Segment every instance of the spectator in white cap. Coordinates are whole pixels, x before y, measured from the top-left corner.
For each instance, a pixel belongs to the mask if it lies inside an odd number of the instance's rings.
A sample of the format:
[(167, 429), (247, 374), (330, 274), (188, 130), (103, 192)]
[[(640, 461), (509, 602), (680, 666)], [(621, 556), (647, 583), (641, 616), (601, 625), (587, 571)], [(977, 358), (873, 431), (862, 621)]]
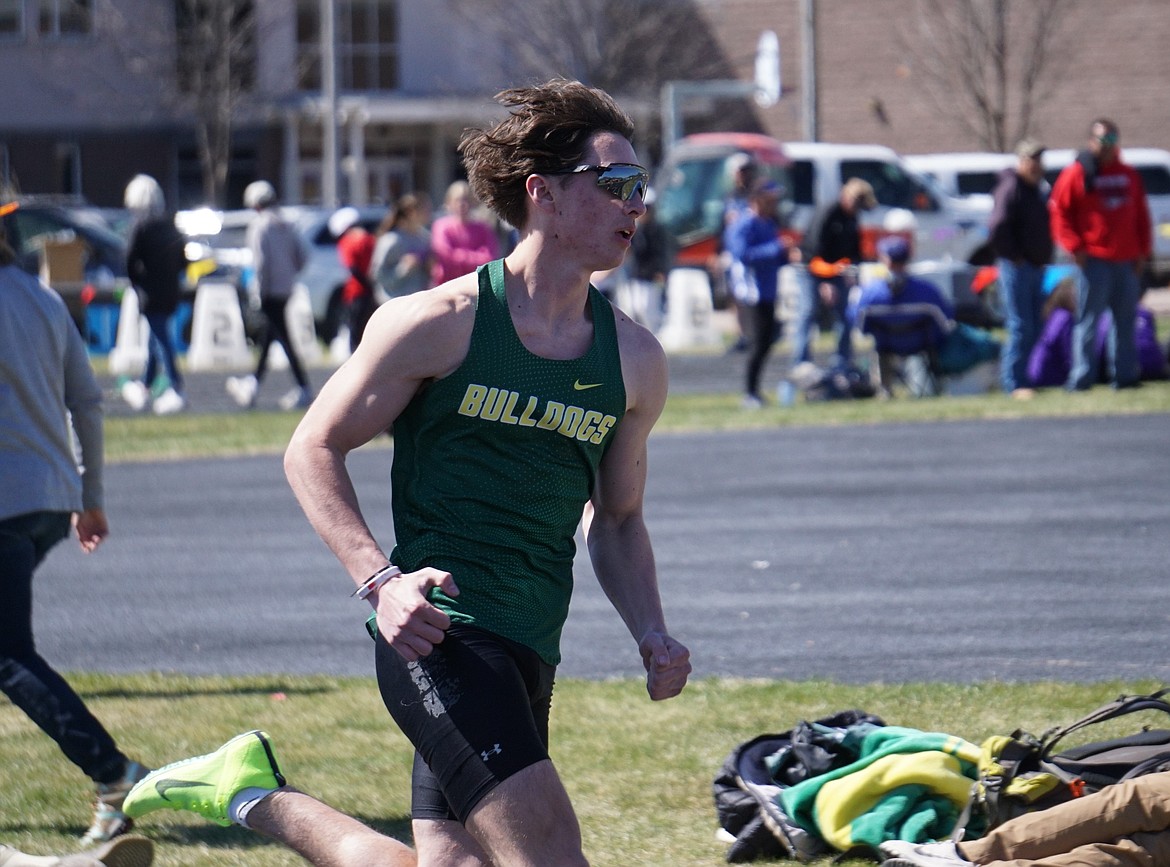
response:
[(285, 409), (307, 407), (312, 397), (309, 381), (288, 330), (286, 309), (296, 282), (296, 277), (307, 261), (306, 252), (295, 229), (283, 219), (275, 207), (277, 200), (276, 191), (268, 181), (260, 180), (249, 184), (244, 193), (244, 204), (258, 213), (247, 229), (247, 243), (252, 256), (253, 274), (249, 294), (258, 306), (263, 319), (263, 331), (255, 373), (246, 377), (230, 377), (226, 384), (227, 391), (240, 406), (253, 406), (267, 369), (268, 356), (272, 343), (279, 343), (284, 350), (297, 387), (282, 398), (280, 404)]
[(337, 250), (339, 258), (349, 276), (343, 288), (343, 299), (347, 310), (351, 352), (355, 350), (363, 335), (365, 328), (377, 305), (375, 294), (375, 284), (370, 272), (376, 241), (374, 235), (360, 225), (360, 213), (355, 207), (347, 206), (336, 211), (328, 221), (329, 230), (337, 239)]
[[(937, 350), (946, 338), (954, 312), (953, 307), (933, 284), (908, 274), (906, 268), (911, 258), (911, 246), (903, 236), (889, 235), (878, 242), (877, 249), (880, 261), (887, 269), (889, 276), (872, 280), (862, 286), (856, 303), (849, 308), (848, 325), (874, 335), (878, 353), (881, 395), (891, 397), (899, 358), (930, 349)], [(911, 328), (910, 323), (925, 320), (930, 328)]]
[(141, 174), (134, 177), (125, 188), (124, 204), (134, 215), (127, 256), (127, 271), (150, 329), (147, 362), (142, 380), (131, 379), (122, 386), (121, 395), (134, 410), (142, 410), (149, 401), (160, 361), (168, 378), (167, 388), (152, 402), (156, 414), (170, 414), (184, 409), (183, 384), (168, 326), (179, 305), (182, 276), (187, 264), (184, 239), (166, 208), (162, 189), (153, 177)]

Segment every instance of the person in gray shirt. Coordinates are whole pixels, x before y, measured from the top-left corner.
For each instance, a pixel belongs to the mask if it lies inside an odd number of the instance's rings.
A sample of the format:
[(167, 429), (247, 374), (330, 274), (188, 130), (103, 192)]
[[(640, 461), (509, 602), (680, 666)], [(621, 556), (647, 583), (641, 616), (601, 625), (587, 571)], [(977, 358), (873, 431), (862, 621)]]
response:
[(264, 322), (264, 336), (260, 343), (257, 365), (254, 375), (245, 377), (230, 377), (226, 383), (226, 390), (241, 407), (254, 406), (260, 384), (265, 376), (269, 351), (273, 343), (279, 343), (284, 350), (297, 387), (282, 398), (280, 404), (283, 409), (306, 408), (312, 398), (309, 381), (288, 329), (286, 311), (299, 272), (306, 264), (307, 254), (294, 227), (284, 220), (275, 208), (277, 198), (275, 190), (269, 182), (261, 180), (249, 184), (244, 193), (245, 206), (257, 211), (257, 215), (247, 229), (247, 242), (251, 252), (254, 275), (253, 297), (257, 299)]
[[(104, 842), (127, 830), (130, 823), (120, 809), (127, 791), (150, 770), (129, 759), (68, 683), (37, 653), (32, 630), (32, 575), (52, 547), (67, 536), (72, 526), (84, 552), (94, 552), (110, 531), (103, 507), (103, 438), (102, 393), (90, 367), (86, 347), (60, 296), (14, 264), (15, 256), (0, 232), (0, 601), (0, 688), (16, 706), (26, 713), (96, 785), (96, 816), (84, 839), (87, 844)], [(75, 458), (74, 435), (80, 451), (81, 467)]]

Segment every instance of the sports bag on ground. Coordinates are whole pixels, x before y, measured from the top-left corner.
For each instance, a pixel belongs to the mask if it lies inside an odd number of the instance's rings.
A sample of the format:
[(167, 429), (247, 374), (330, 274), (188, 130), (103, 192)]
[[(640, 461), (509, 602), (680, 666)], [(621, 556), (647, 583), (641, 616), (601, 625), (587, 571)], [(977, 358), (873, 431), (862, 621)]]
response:
[[(958, 836), (966, 829), (980, 834), (1015, 816), (1050, 807), (1133, 777), (1170, 769), (1170, 703), (1165, 699), (1170, 687), (1147, 695), (1121, 695), (1067, 726), (1052, 728), (1038, 737), (1019, 729), (1010, 736), (996, 736), (983, 741), (979, 766), (980, 777), (973, 788), (972, 799), (955, 829)], [(1154, 711), (1165, 715), (1165, 729), (1145, 725), (1129, 735), (1086, 743), (1057, 752), (1057, 747), (1070, 734), (1141, 711)]]
[[(776, 801), (776, 796), (783, 788), (850, 762), (852, 757), (835, 752), (832, 737), (816, 733), (807, 722), (801, 722), (794, 729), (778, 734), (765, 734), (739, 745), (728, 755), (713, 782), (715, 807), (721, 828), (734, 839), (726, 855), (728, 863), (746, 863), (761, 857), (788, 858), (806, 862), (830, 852), (824, 841), (792, 823)], [(818, 719), (816, 725), (843, 732), (847, 727), (863, 722), (885, 726), (880, 718), (859, 710), (848, 710)]]

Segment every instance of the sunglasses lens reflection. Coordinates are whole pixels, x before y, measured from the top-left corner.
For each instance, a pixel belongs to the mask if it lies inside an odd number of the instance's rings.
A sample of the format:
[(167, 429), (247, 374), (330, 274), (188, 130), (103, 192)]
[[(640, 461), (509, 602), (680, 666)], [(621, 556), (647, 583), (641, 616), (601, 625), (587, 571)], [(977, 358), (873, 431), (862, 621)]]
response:
[(648, 182), (648, 173), (639, 167), (631, 165), (614, 165), (606, 168), (598, 174), (598, 184), (609, 193), (624, 201), (629, 201), (636, 193), (644, 197)]

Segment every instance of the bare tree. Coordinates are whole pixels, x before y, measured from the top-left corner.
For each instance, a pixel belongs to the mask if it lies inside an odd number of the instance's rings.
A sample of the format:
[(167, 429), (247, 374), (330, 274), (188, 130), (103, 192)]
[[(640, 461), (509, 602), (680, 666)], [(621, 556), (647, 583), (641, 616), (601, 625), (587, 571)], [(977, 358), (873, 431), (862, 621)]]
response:
[(110, 6), (108, 26), (123, 36), (111, 41), (126, 68), (157, 83), (159, 101), (173, 117), (193, 123), (202, 177), (204, 202), (222, 206), (229, 174), (233, 128), (255, 84), (257, 29), (255, 9), (258, 0), (169, 0), (150, 9), (152, 27), (127, 16), (115, 3)]
[(486, 30), (506, 47), (510, 61), (520, 73), (540, 78), (561, 74), (616, 93), (656, 93), (661, 82), (674, 78), (700, 79), (725, 74), (727, 70), (716, 42), (706, 28), (693, 0), (449, 0), (452, 11), (473, 22), (478, 33)]
[(176, 0), (177, 79), (180, 93), (193, 112), (206, 201), (222, 205), (231, 157), (232, 128), (239, 107), (254, 85), (256, 70), (255, 45), (255, 14), (252, 0)]
[(470, 0), (448, 0), (452, 12), (471, 22), (477, 32), (502, 46), (508, 53), (509, 69), (529, 81), (559, 76), (576, 79), (621, 96), (657, 100), (663, 84), (671, 80), (725, 79), (734, 77), (734, 69), (693, 0)]
[(915, 25), (903, 35), (903, 48), (917, 59), (925, 74), (925, 90), (940, 110), (962, 124), (986, 150), (1009, 151), (1013, 142), (1031, 133), (1037, 109), (1059, 81), (1063, 58), (1055, 51), (1084, 0), (915, 0)]

